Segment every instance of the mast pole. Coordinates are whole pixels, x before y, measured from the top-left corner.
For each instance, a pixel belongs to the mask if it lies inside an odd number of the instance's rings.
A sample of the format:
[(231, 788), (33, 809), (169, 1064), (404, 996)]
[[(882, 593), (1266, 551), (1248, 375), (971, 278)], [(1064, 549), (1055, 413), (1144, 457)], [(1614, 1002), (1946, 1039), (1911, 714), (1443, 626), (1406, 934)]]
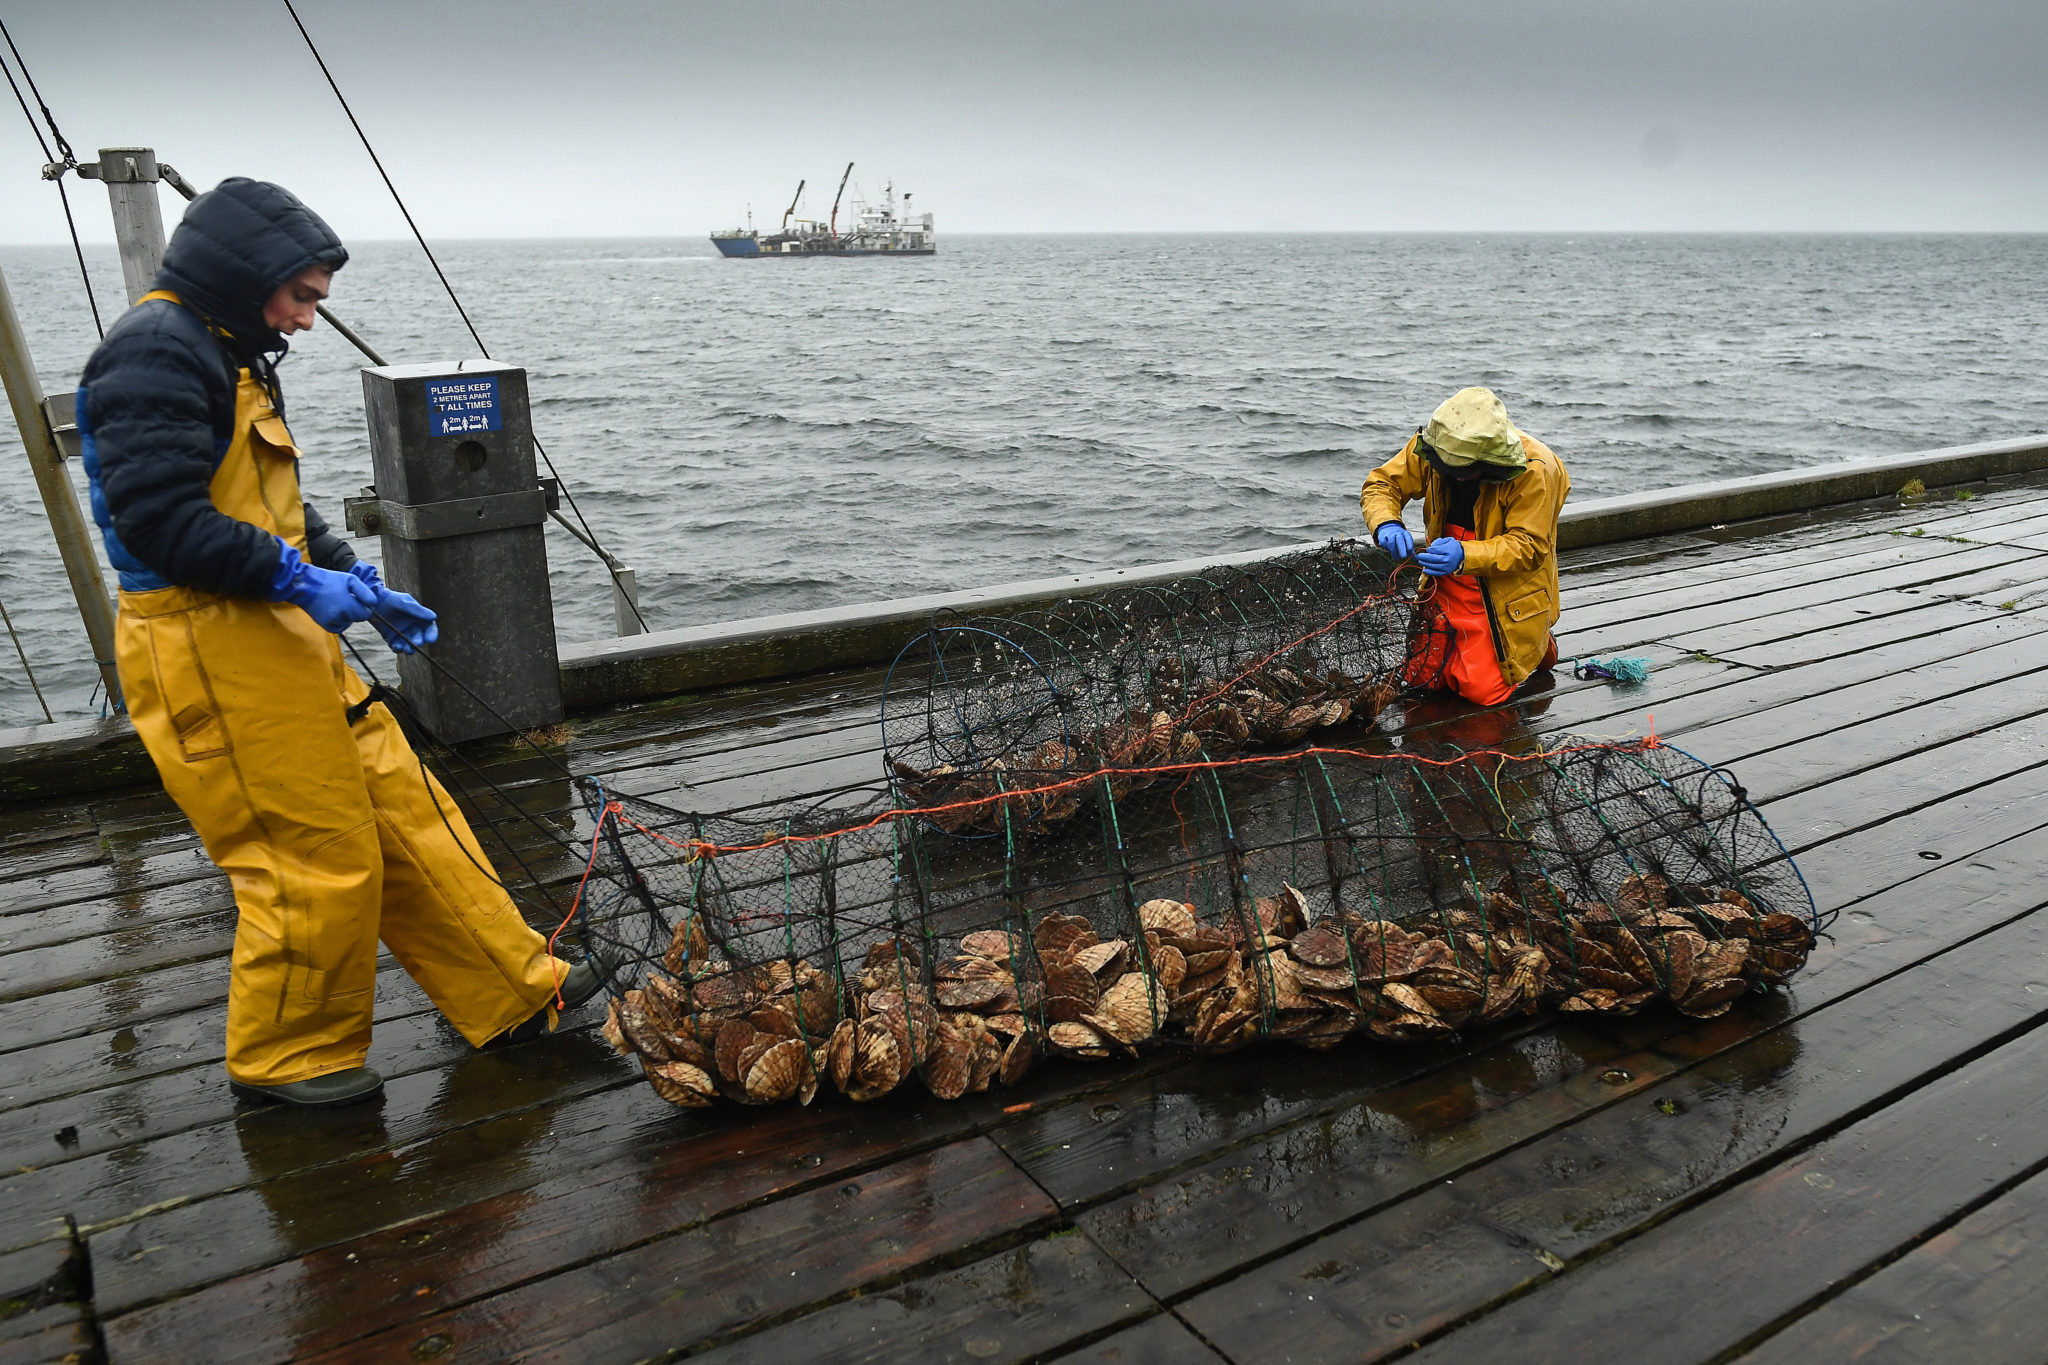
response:
[[(108, 191), (128, 302), (131, 306), (147, 291), (165, 252), (164, 230), (156, 186), (162, 177), (152, 147), (100, 148), (98, 162), (92, 169), (92, 177), (102, 180)], [(86, 175), (87, 168), (80, 166), (80, 175)]]
[(92, 539), (45, 414), (43, 391), (4, 276), (0, 271), (0, 375), (79, 610), (107, 696), (118, 702), (122, 695), (114, 661), (114, 615)]

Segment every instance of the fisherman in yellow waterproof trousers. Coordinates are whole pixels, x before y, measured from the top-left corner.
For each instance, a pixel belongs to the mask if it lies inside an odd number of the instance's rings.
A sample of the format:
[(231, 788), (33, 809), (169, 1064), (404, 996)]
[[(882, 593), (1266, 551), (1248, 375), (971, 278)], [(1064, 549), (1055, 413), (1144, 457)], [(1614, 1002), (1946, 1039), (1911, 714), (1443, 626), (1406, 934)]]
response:
[[(1505, 701), (1531, 674), (1555, 665), (1558, 647), (1550, 631), (1560, 613), (1555, 534), (1571, 482), (1562, 462), (1547, 446), (1511, 424), (1501, 400), (1488, 389), (1472, 387), (1449, 397), (1393, 458), (1369, 474), (1361, 491), (1361, 511), (1379, 546), (1400, 561), (1412, 556), (1432, 582), (1417, 607), (1426, 628), (1414, 631), (1403, 679), (1412, 686), (1451, 691), (1482, 706)], [(1427, 540), (1419, 552), (1401, 520), (1405, 504), (1422, 497)]]
[(307, 329), (347, 253), (326, 223), (281, 187), (237, 177), (194, 200), (171, 240), (153, 290), (117, 322), (88, 362), (76, 400), (95, 517), (121, 584), (116, 660), (130, 715), (165, 784), (233, 885), (238, 912), (227, 1020), (227, 1071), (240, 1098), (322, 1108), (371, 1098), (383, 1082), (364, 1064), (370, 1043), (379, 938), (471, 1044), (539, 1036), (601, 987), (600, 964), (561, 962), (519, 914), (452, 800), (428, 775), (381, 702), (354, 713), (369, 689), (343, 661), (339, 633), (368, 620), (401, 653), (433, 642), (434, 613), (381, 581), (303, 500), (275, 365), (288, 347), (283, 334)]

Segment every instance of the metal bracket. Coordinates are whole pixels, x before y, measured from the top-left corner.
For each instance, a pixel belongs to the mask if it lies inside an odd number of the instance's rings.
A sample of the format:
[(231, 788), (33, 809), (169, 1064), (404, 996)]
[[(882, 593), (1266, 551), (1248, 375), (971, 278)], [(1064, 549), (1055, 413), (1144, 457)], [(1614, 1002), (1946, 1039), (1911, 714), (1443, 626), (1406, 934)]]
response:
[(48, 395), (43, 401), (43, 415), (62, 459), (76, 458), (82, 455), (82, 434), (76, 424), (76, 391)]
[[(83, 179), (97, 179), (107, 183), (155, 183), (161, 178), (158, 164), (150, 148), (102, 148), (102, 161), (76, 163), (76, 172)], [(110, 156), (119, 158), (109, 164)]]
[(417, 505), (406, 505), (372, 497), (345, 499), (344, 517), (351, 534), (375, 534), (413, 541), (433, 540), (540, 524), (549, 512), (546, 491), (538, 489)]

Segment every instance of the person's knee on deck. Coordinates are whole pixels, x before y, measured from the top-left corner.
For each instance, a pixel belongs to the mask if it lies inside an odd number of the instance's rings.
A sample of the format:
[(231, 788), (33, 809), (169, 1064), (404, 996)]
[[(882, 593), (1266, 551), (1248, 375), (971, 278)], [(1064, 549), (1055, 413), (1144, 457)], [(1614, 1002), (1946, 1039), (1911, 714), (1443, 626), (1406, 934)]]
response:
[[(1555, 529), (1571, 483), (1562, 462), (1547, 446), (1512, 425), (1501, 402), (1490, 390), (1469, 387), (1446, 400), (1394, 457), (1368, 475), (1361, 492), (1361, 510), (1377, 544), (1398, 559), (1413, 557), (1429, 578), (1403, 679), (1412, 685), (1450, 690), (1482, 706), (1503, 702), (1533, 674), (1553, 666), (1558, 654), (1551, 630), (1560, 614)], [(1426, 535), (1418, 546), (1400, 519), (1407, 502), (1423, 499)]]

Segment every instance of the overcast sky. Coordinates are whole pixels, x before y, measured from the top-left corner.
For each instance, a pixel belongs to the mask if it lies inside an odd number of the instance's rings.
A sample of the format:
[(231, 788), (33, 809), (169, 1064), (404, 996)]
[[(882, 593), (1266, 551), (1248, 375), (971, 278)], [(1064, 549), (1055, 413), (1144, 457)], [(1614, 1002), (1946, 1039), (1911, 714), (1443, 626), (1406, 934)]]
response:
[[(800, 176), (821, 215), (846, 160), (871, 194), (890, 175), (947, 231), (1306, 230), (2048, 230), (2048, 4), (2041, 0), (1469, 0), (846, 0), (667, 3), (638, 0), (301, 0), (300, 12), (429, 236), (688, 235), (779, 215)], [(289, 184), (351, 238), (397, 237), (405, 231), (279, 0), (0, 0), (0, 10), (81, 158), (103, 145), (149, 144), (198, 183), (241, 172)], [(0, 108), (0, 243), (62, 240), (56, 194), (35, 180), (40, 157), (17, 110)], [(109, 238), (104, 191), (89, 183), (73, 194), (93, 239)]]

